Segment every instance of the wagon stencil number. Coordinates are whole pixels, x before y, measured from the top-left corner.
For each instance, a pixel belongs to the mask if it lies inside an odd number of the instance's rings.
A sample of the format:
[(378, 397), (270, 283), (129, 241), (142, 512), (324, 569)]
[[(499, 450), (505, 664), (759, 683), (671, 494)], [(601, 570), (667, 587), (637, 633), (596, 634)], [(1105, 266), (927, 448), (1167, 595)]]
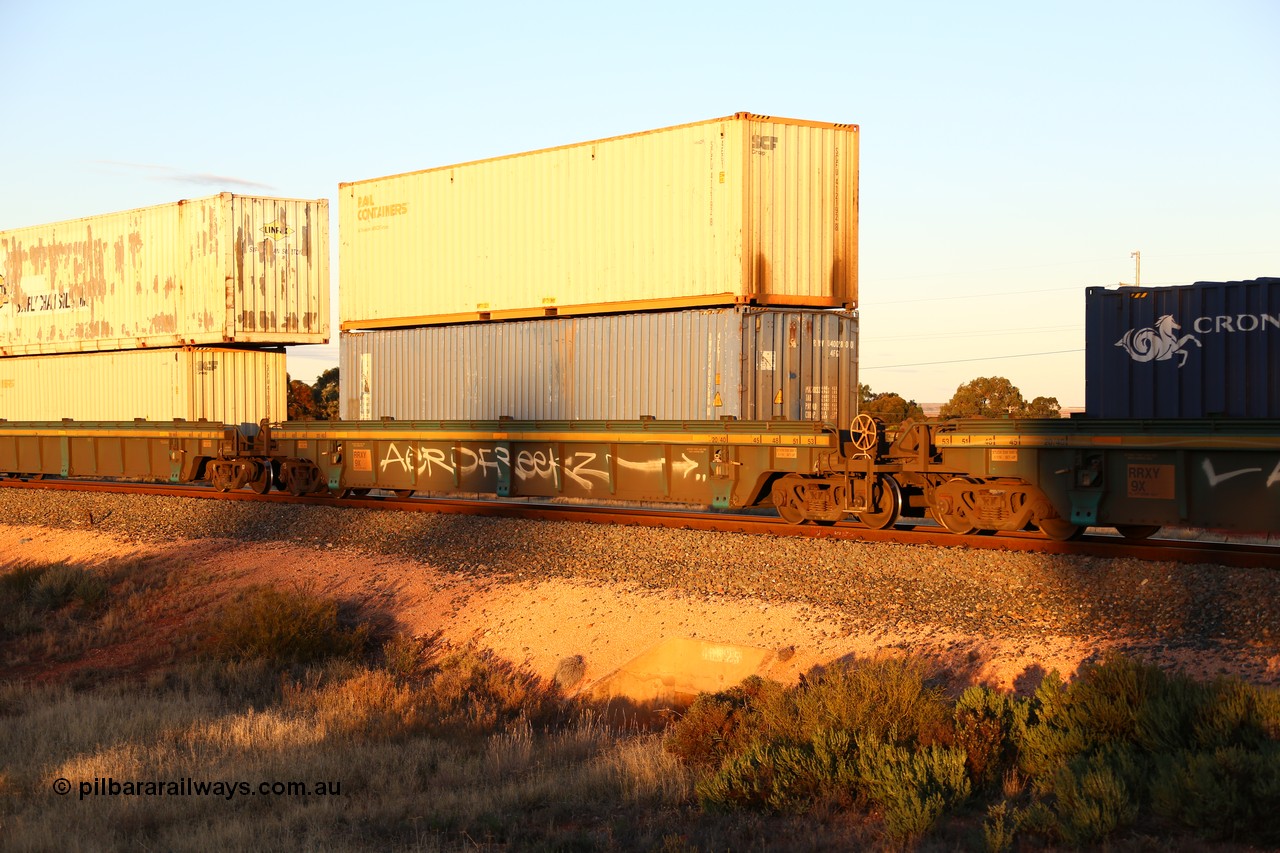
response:
[(1171, 500), (1175, 498), (1175, 465), (1129, 464), (1127, 468), (1127, 493), (1129, 498)]

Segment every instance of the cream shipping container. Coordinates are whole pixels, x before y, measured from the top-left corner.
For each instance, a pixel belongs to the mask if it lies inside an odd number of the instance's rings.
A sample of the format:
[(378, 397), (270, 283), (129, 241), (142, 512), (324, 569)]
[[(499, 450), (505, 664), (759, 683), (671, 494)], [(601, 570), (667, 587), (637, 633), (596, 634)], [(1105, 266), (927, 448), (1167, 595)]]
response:
[(12, 421), (49, 421), (67, 418), (84, 421), (203, 419), (234, 424), (287, 419), (286, 355), (282, 350), (206, 348), (185, 348), (0, 358), (0, 417)]
[(848, 308), (857, 304), (859, 127), (741, 114), (636, 134), (339, 185), (341, 324), (345, 330), (576, 314), (742, 304)]
[(447, 420), (487, 420), (504, 416), (534, 420), (635, 419), (648, 415), (661, 419), (710, 420), (721, 418), (823, 420), (845, 427), (856, 413), (858, 318), (849, 312), (784, 309), (720, 308), (617, 315), (598, 315), (345, 333), (340, 334), (341, 417), (348, 419)]
[(325, 343), (329, 335), (329, 253), (327, 200), (297, 200), (220, 194), (216, 196), (0, 232), (0, 356), (232, 343), (258, 345)]

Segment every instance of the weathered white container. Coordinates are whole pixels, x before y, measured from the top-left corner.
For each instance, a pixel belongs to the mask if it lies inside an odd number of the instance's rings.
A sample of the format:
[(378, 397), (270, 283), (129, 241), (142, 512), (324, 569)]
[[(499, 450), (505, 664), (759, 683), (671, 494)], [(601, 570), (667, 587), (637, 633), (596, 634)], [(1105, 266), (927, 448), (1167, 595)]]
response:
[(323, 343), (329, 339), (329, 253), (327, 200), (297, 200), (220, 194), (216, 196), (0, 232), (0, 356), (233, 343), (261, 345)]
[(620, 137), (339, 185), (341, 326), (345, 330), (587, 313), (621, 312), (702, 305), (760, 304), (851, 308), (858, 299), (858, 126), (790, 120), (740, 113), (733, 116)]
[(437, 420), (442, 419), (488, 420), (504, 416), (535, 420), (636, 419), (649, 414), (659, 419), (711, 420), (730, 415), (743, 419), (825, 420), (843, 426), (856, 415), (858, 318), (849, 312), (750, 308), (722, 308), (618, 315), (598, 315), (345, 333), (340, 334), (341, 416), (345, 419)]
[(201, 419), (232, 424), (287, 419), (286, 355), (282, 350), (203, 348), (186, 348), (0, 358), (0, 417), (12, 421), (43, 421), (70, 418), (80, 421)]

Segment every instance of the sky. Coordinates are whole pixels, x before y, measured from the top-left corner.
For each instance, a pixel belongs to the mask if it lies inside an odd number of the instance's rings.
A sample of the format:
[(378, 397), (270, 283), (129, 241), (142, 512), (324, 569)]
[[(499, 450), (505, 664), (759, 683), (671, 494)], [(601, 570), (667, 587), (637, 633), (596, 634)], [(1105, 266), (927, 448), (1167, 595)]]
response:
[[(1006, 376), (1028, 397), (1054, 396), (1066, 407), (1084, 406), (1084, 288), (1133, 282), (1138, 251), (1143, 286), (1280, 276), (1280, 2), (1274, 0), (1006, 2), (737, 2), (557, 3), (223, 2), (218, 4), (1, 0), (0, 230), (229, 192), (331, 200), (332, 282), (338, 288), (337, 185), (346, 182), (714, 118), (739, 112), (860, 125), (860, 381), (920, 402), (944, 402), (975, 376)], [(331, 345), (289, 350), (289, 373), (308, 382), (337, 361), (336, 291)]]

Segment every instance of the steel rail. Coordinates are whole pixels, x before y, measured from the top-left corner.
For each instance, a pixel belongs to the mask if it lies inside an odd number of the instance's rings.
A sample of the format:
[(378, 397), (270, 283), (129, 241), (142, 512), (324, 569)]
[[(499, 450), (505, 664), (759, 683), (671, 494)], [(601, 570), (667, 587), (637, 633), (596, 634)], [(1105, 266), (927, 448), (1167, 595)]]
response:
[(1122, 558), (1254, 568), (1280, 569), (1280, 546), (1167, 539), (1129, 540), (1097, 533), (1065, 541), (1053, 540), (1034, 533), (1012, 532), (978, 535), (958, 535), (926, 522), (914, 524), (911, 518), (888, 530), (874, 530), (848, 521), (830, 525), (791, 525), (774, 516), (700, 511), (538, 502), (525, 499), (474, 499), (419, 496), (404, 499), (391, 496), (335, 497), (320, 495), (296, 497), (276, 490), (263, 495), (247, 490), (221, 492), (207, 486), (102, 481), (2, 479), (0, 487), (23, 489), (48, 489), (321, 506), (336, 506), (387, 511), (408, 511), (686, 529), (736, 533), (886, 543), (910, 546), (961, 547), (977, 551), (994, 550), (1114, 559)]

